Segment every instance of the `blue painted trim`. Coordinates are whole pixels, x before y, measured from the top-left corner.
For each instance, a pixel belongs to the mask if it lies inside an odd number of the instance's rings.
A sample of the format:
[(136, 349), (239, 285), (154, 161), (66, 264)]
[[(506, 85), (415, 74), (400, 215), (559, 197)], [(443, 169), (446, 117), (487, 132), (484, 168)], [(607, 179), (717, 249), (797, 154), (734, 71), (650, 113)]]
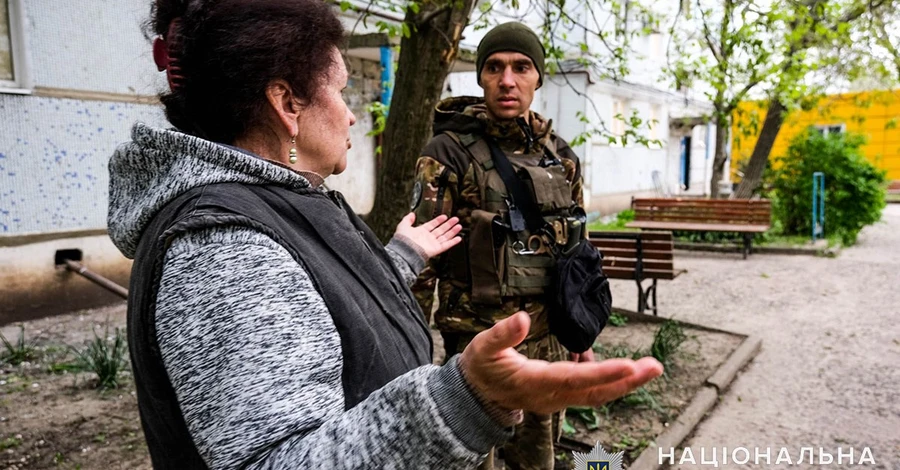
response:
[(393, 84), (394, 80), (393, 75), (393, 51), (391, 46), (380, 46), (380, 61), (382, 69), (381, 83), (382, 89), (381, 98), (381, 102), (389, 107), (391, 101), (393, 89)]

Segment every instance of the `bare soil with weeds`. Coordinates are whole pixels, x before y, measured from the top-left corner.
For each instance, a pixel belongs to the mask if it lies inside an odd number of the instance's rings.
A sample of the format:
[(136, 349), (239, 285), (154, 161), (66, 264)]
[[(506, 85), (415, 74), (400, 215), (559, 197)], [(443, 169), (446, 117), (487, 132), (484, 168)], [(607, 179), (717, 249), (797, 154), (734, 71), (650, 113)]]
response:
[[(24, 331), (27, 346), (34, 348), (37, 359), (17, 365), (4, 364), (0, 370), (0, 469), (151, 469), (150, 463), (139, 420), (134, 389), (127, 367), (120, 375), (120, 388), (103, 390), (97, 388), (97, 375), (87, 372), (71, 372), (75, 356), (68, 346), (83, 350), (96, 333), (103, 337), (108, 324), (110, 337), (114, 335), (115, 327), (125, 328), (125, 305), (86, 311), (27, 322)], [(10, 325), (2, 328), (3, 335), (14, 345), (20, 333), (18, 325)]]
[[(838, 447), (855, 447), (857, 460), (863, 447), (870, 447), (878, 465), (866, 468), (900, 469), (900, 288), (900, 205), (888, 205), (883, 222), (863, 230), (857, 246), (845, 248), (837, 259), (753, 254), (746, 262), (736, 254), (676, 253), (676, 266), (689, 271), (671, 282), (659, 282), (660, 315), (745, 334), (761, 334), (763, 350), (737, 378), (713, 411), (685, 442), (693, 448), (773, 447), (773, 459), (781, 447), (788, 448), (795, 462), (802, 447), (822, 447), (836, 456)], [(0, 366), (0, 469), (150, 469), (150, 465), (139, 422), (134, 391), (126, 369), (120, 388), (98, 391), (94, 374), (65, 372), (74, 358), (68, 346), (82, 348), (109, 324), (111, 332), (125, 324), (124, 305), (25, 322), (26, 342), (35, 346), (37, 358), (21, 364)], [(603, 442), (605, 448), (626, 451), (626, 460), (634, 457), (647, 440), (660, 433), (692, 397), (695, 390), (740, 341), (737, 337), (687, 328), (687, 338), (668, 369), (668, 377), (648, 387), (656, 405), (640, 399), (627, 406), (620, 404), (599, 411), (599, 429), (589, 430), (582, 419), (571, 417), (578, 440)], [(630, 321), (625, 327), (608, 326), (599, 339), (604, 349), (648, 349), (658, 326)], [(613, 281), (615, 305), (633, 310), (636, 296), (633, 282)], [(6, 325), (1, 333), (14, 344), (19, 336), (19, 325)], [(767, 468), (772, 465), (754, 465), (752, 461), (740, 468)], [(685, 464), (672, 466), (683, 470), (702, 466)]]
[[(570, 438), (593, 445), (598, 441), (608, 451), (624, 451), (624, 461), (626, 465), (633, 461), (655, 437), (662, 433), (669, 425), (686, 407), (703, 384), (740, 344), (744, 338), (740, 336), (683, 327), (686, 339), (672, 356), (664, 376), (652, 382), (641, 391), (604, 407), (596, 410), (599, 427), (590, 430), (588, 423), (571, 410), (567, 414), (567, 420), (577, 432), (564, 434)], [(618, 348), (622, 351), (644, 351), (646, 356), (661, 325), (629, 321), (625, 326), (619, 327), (608, 326), (601, 334), (598, 343), (602, 346), (601, 351)], [(571, 457), (570, 453), (563, 453), (563, 462)], [(569, 468), (558, 464), (557, 468)]]

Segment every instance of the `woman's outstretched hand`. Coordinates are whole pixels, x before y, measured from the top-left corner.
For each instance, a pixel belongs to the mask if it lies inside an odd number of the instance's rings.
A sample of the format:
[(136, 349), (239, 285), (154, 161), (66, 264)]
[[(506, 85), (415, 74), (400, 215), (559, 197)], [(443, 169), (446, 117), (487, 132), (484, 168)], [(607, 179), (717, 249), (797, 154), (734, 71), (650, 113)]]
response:
[(416, 217), (414, 213), (409, 213), (399, 222), (395, 233), (405, 237), (419, 246), (426, 255), (430, 258), (442, 253), (459, 243), (461, 239), (458, 235), (462, 227), (458, 224), (460, 220), (456, 217), (449, 218), (445, 215), (441, 215), (417, 227), (412, 226)]
[(625, 395), (662, 374), (664, 366), (649, 356), (636, 361), (626, 359), (611, 359), (598, 362), (549, 362), (538, 360), (530, 360), (513, 349), (524, 340), (529, 330), (530, 318), (523, 312), (519, 312), (477, 335), (465, 349), (460, 359), (460, 366), (466, 379), (482, 399), (508, 410), (520, 409), (543, 414), (551, 413), (570, 406), (599, 406)]

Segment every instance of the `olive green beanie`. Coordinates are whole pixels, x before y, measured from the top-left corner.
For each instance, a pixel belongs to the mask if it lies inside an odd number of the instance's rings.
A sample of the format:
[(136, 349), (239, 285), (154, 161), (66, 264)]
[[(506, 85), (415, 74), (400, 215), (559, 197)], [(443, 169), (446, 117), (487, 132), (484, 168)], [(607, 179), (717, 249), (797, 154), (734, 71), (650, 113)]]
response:
[(484, 36), (477, 49), (476, 62), (477, 81), (480, 86), (480, 76), (486, 60), (493, 54), (497, 52), (519, 52), (529, 57), (540, 75), (539, 86), (543, 83), (545, 54), (543, 46), (539, 38), (529, 27), (517, 22), (508, 22), (495, 27)]

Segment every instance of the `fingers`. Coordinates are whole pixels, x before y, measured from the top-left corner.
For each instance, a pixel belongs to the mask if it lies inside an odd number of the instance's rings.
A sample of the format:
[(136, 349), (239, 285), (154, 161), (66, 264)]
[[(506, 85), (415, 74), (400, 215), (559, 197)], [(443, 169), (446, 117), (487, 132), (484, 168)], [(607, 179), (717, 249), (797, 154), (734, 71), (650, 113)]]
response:
[(445, 241), (441, 243), (441, 252), (448, 250), (462, 241), (462, 237), (455, 236), (455, 237)]
[(577, 392), (599, 386), (611, 384), (635, 374), (635, 362), (628, 359), (611, 359), (607, 361), (587, 363), (561, 362), (549, 363), (537, 362), (533, 368), (529, 362), (529, 367), (523, 368), (524, 379), (541, 382), (541, 386), (550, 389), (557, 389), (564, 393), (569, 392)]
[(436, 229), (432, 233), (435, 235), (439, 241), (444, 241), (449, 240), (459, 234), (463, 227), (459, 224), (451, 225), (449, 224), (457, 219), (455, 218), (449, 220), (445, 223)]
[(478, 334), (472, 341), (472, 345), (476, 350), (477, 354), (481, 356), (488, 357), (492, 356), (508, 348), (514, 347), (521, 343), (526, 337), (530, 327), (530, 318), (525, 312), (519, 312), (507, 318), (500, 321), (491, 328)]
[(663, 367), (659, 362), (652, 358), (644, 358), (634, 363), (635, 369), (634, 373), (623, 378), (617, 381), (591, 390), (588, 396), (587, 404), (595, 406), (599, 406), (621, 397), (644, 385), (655, 378), (660, 376), (663, 371)]
[(427, 222), (422, 225), (427, 231), (432, 231), (439, 226), (448, 220), (448, 215), (442, 214)]

